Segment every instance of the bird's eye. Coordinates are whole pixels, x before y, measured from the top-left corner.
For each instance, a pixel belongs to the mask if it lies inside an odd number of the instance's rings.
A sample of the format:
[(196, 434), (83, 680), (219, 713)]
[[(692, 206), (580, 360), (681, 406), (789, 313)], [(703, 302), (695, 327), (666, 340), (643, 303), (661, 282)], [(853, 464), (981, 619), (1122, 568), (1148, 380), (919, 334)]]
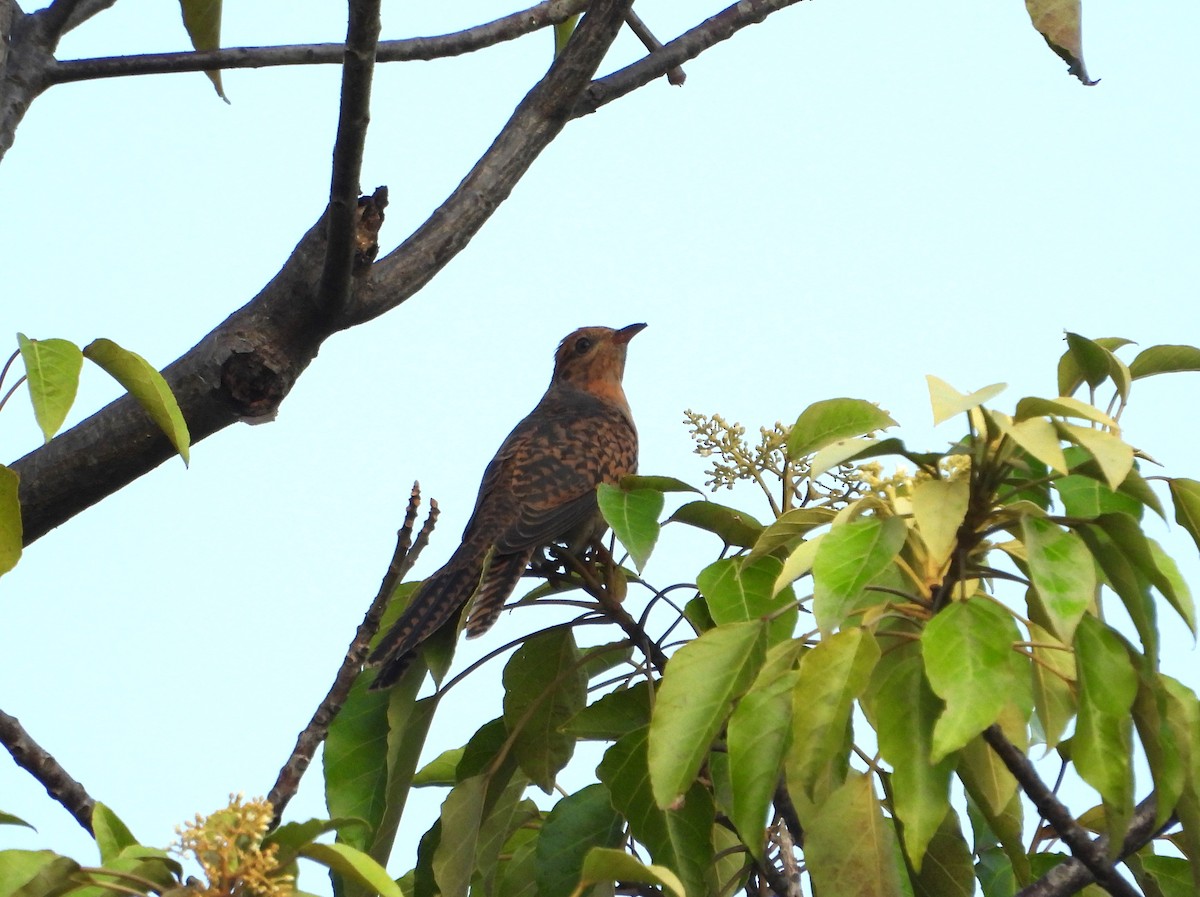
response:
[(589, 351), (593, 344), (591, 339), (585, 336), (578, 338), (575, 344), (575, 351), (577, 355), (582, 355)]

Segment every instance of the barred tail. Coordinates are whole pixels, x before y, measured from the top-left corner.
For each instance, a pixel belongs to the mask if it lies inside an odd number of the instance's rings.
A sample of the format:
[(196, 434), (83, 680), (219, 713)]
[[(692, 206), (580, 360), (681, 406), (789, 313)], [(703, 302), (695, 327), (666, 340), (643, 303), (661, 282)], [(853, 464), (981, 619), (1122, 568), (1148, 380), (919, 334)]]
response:
[(411, 662), (419, 646), (460, 610), (479, 586), (483, 563), (475, 551), (463, 552), (469, 546), (463, 545), (448, 563), (421, 584), (400, 617), (380, 642), (368, 659), (368, 665), (380, 665), (380, 670), (371, 686), (371, 690), (380, 690), (395, 684)]
[(465, 626), (467, 638), (474, 638), (483, 634), (493, 626), (503, 608), (504, 603), (513, 591), (532, 558), (533, 550), (493, 557), (484, 572)]

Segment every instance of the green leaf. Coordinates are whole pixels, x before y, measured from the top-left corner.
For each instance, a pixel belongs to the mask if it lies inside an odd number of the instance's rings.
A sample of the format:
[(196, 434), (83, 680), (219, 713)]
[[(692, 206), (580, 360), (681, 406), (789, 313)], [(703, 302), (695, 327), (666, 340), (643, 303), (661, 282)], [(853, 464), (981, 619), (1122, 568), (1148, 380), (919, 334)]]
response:
[(433, 872), (442, 897), (466, 897), (472, 875), (475, 870), (475, 858), (488, 782), (485, 775), (476, 775), (462, 781), (451, 790), (442, 805), (441, 819), (442, 827), (441, 836), (433, 857)]
[(1080, 776), (1102, 796), (1110, 837), (1116, 837), (1118, 844), (1132, 813), (1133, 799), (1131, 713), (1138, 687), (1137, 677), (1125, 647), (1118, 636), (1097, 619), (1089, 615), (1083, 618), (1075, 634), (1075, 648), (1079, 687), (1079, 713), (1075, 735), (1072, 740), (1072, 759)]
[[(536, 897), (536, 848), (539, 832), (529, 829), (518, 829), (510, 838), (504, 849), (510, 856), (507, 862), (501, 861), (498, 897)], [(415, 893), (415, 889), (404, 889), (410, 895)]]
[(678, 508), (667, 521), (686, 524), (716, 534), (728, 545), (747, 547), (754, 545), (764, 531), (763, 525), (750, 515), (738, 510), (710, 501), (693, 501)]
[(338, 831), (348, 828), (365, 826), (365, 821), (358, 819), (318, 819), (314, 818), (301, 822), (290, 822), (281, 825), (263, 838), (263, 846), (277, 845), (276, 858), (281, 866), (289, 865), (297, 859), (301, 847), (312, 842), (321, 835), (331, 831)]
[(1055, 634), (1065, 642), (1071, 642), (1075, 628), (1093, 600), (1096, 586), (1096, 574), (1091, 553), (1075, 533), (1065, 532), (1049, 521), (1026, 515), (1021, 521), (1024, 545), (1026, 549), (1032, 582), (1047, 611)]
[(563, 728), (564, 732), (578, 739), (613, 741), (634, 730), (649, 724), (653, 702), (650, 682), (643, 679), (626, 688), (618, 689), (603, 696), (577, 713)]
[(731, 820), (741, 836), (742, 841), (759, 860), (763, 855), (768, 808), (775, 792), (792, 732), (792, 694), (799, 676), (799, 671), (789, 670), (769, 681), (755, 686), (742, 697), (729, 720), (727, 742), (732, 790)]
[(1019, 685), (1020, 666), (1013, 646), (1021, 637), (1010, 614), (988, 598), (977, 596), (968, 600), (952, 603), (929, 622), (921, 637), (921, 647), (927, 676), (933, 691), (945, 701), (947, 707), (934, 728), (931, 760), (935, 763), (961, 748), (997, 720)]
[(622, 842), (623, 820), (613, 808), (608, 788), (600, 783), (594, 783), (560, 800), (545, 818), (536, 848), (537, 867), (536, 876), (537, 893), (542, 897), (570, 897), (579, 883), (586, 858), (593, 848), (618, 848)]
[(0, 825), (9, 825), (26, 827), (36, 831), (34, 826), (17, 816), (0, 810)]
[(1190, 862), (1183, 858), (1150, 854), (1141, 858), (1143, 869), (1152, 876), (1163, 897), (1194, 897), (1196, 891)]
[(795, 460), (806, 456), (832, 443), (846, 438), (865, 435), (880, 429), (898, 425), (888, 414), (873, 403), (858, 399), (836, 398), (813, 403), (801, 413), (789, 433), (787, 445), (787, 456), (789, 460)]
[(929, 844), (921, 870), (913, 881), (915, 897), (972, 897), (975, 893), (975, 878), (971, 852), (962, 834), (960, 820), (952, 808), (947, 814)]
[(618, 486), (625, 491), (631, 491), (647, 489), (668, 493), (690, 492), (703, 495), (701, 490), (676, 478), (667, 476), (643, 475), (632, 474), (622, 477)]
[(1187, 345), (1157, 345), (1145, 349), (1136, 356), (1129, 367), (1132, 378), (1137, 379), (1164, 373), (1200, 370), (1200, 349)]
[(1169, 723), (1169, 705), (1171, 698), (1159, 674), (1141, 667), (1138, 671), (1138, 689), (1133, 708), (1133, 719), (1150, 768), (1155, 790), (1157, 811), (1156, 828), (1162, 826), (1172, 814), (1185, 786), (1186, 774), (1183, 752), (1185, 743), (1178, 740)]
[(832, 793), (820, 808), (805, 832), (805, 860), (817, 893), (848, 897), (882, 897), (901, 894), (900, 870), (895, 860), (897, 849), (895, 829), (884, 817), (868, 776), (852, 773), (845, 784)]
[(464, 747), (445, 750), (415, 773), (412, 782), (413, 787), (443, 786), (449, 787), (456, 783), (457, 779), (456, 773), (459, 762), (463, 755)]
[(598, 488), (598, 502), (601, 512), (616, 536), (629, 552), (640, 573), (649, 558), (659, 535), (658, 518), (662, 511), (665, 501), (662, 492), (651, 489), (639, 489), (628, 492), (613, 486), (601, 483)]
[(670, 869), (659, 865), (644, 865), (635, 858), (621, 850), (594, 847), (588, 853), (584, 861), (580, 883), (574, 893), (578, 897), (583, 894), (588, 886), (599, 883), (622, 881), (637, 882), (661, 887), (669, 891), (676, 897), (685, 897), (684, 885)]
[(713, 852), (711, 832), (715, 814), (711, 796), (703, 784), (694, 781), (676, 809), (662, 810), (657, 806), (652, 792), (647, 764), (648, 730), (641, 729), (624, 736), (606, 752), (597, 769), (597, 777), (609, 788), (615, 808), (628, 820), (633, 837), (646, 846), (657, 863), (667, 866), (679, 876), (689, 897), (700, 897), (707, 893), (706, 879)]
[(108, 863), (117, 857), (125, 847), (139, 844), (128, 828), (113, 811), (101, 802), (97, 802), (94, 807), (92, 818), (92, 830), (99, 849), (102, 864)]
[(880, 655), (879, 647), (869, 631), (859, 628), (848, 628), (823, 639), (801, 658), (799, 681), (794, 691), (793, 732), (787, 763), (787, 779), (790, 791), (819, 803), (832, 789), (841, 785), (843, 778), (832, 771), (846, 768), (847, 732), (854, 703), (866, 688)]
[(311, 843), (300, 848), (299, 855), (322, 865), (337, 873), (346, 881), (350, 881), (383, 897), (403, 897), (401, 890), (383, 867), (368, 855), (344, 843)]
[(1158, 542), (1148, 537), (1147, 541), (1154, 563), (1171, 588), (1163, 593), (1167, 600), (1188, 625), (1194, 634), (1196, 630), (1196, 619), (1194, 603), (1189, 587), (1173, 558), (1166, 554)]
[[(971, 780), (963, 778), (968, 795), (968, 810), (975, 828), (976, 851), (983, 857), (991, 857), (987, 862), (992, 869), (1005, 869), (1007, 881), (1012, 883), (1006, 890), (988, 891), (985, 878), (980, 877), (986, 893), (1011, 897), (1017, 890), (1016, 883), (1027, 884), (1032, 880), (1029, 859), (1023, 844), (1023, 815), (1020, 795), (1014, 793), (1002, 812), (994, 813), (973, 795)], [(1002, 862), (991, 851), (981, 849), (983, 845), (997, 844), (997, 838), (1006, 861)]]
[[(1103, 529), (1105, 533), (1139, 573), (1147, 579), (1170, 603), (1194, 631), (1195, 627), (1195, 616), (1190, 596), (1185, 583), (1181, 594), (1176, 588), (1176, 581), (1184, 583), (1168, 556), (1159, 547), (1157, 551), (1136, 521), (1124, 514), (1115, 513), (1103, 515), (1095, 520), (1095, 524)], [(1174, 571), (1174, 576), (1168, 575), (1158, 561), (1159, 557), (1167, 559), (1166, 563)]]
[[(414, 773), (425, 743), (440, 697), (437, 693), (419, 701), (414, 698), (424, 678), (423, 666), (414, 664), (414, 668), (406, 672), (391, 690), (391, 698), (386, 710), (387, 729), (386, 754), (387, 783), (382, 816), (375, 829), (369, 852), (372, 857), (382, 864), (387, 862), (403, 810), (410, 792)], [(339, 831), (339, 840), (348, 841), (343, 829)]]
[(1067, 476), (1057, 477), (1054, 481), (1054, 487), (1058, 492), (1067, 516), (1079, 518), (1093, 518), (1105, 513), (1125, 513), (1137, 520), (1142, 516), (1142, 503), (1124, 492), (1115, 491), (1092, 477), (1073, 474)]
[(1029, 625), (1030, 638), (1034, 645), (1032, 649), (1034, 660), (1032, 667), (1034, 702), (1042, 737), (1047, 749), (1054, 749), (1062, 738), (1067, 726), (1076, 713), (1075, 691), (1073, 687), (1076, 678), (1074, 658), (1069, 646), (1054, 637), (1051, 633), (1035, 623)]
[(379, 827), (385, 811), (388, 785), (388, 742), (389, 732), (387, 712), (390, 699), (402, 700), (405, 694), (414, 694), (423, 677), (422, 670), (409, 670), (396, 687), (387, 691), (368, 691), (368, 677), (359, 677), (353, 685), (345, 703), (331, 725), (322, 752), (327, 807), (331, 818), (357, 818), (365, 821), (368, 829), (341, 832), (343, 840), (361, 850), (369, 847), (369, 835)]
[(655, 799), (660, 808), (671, 807), (694, 780), (715, 736), (731, 712), (734, 700), (746, 691), (764, 660), (767, 628), (758, 621), (718, 626), (684, 645), (673, 655), (661, 682), (649, 731), (648, 766)]
[(190, 434), (175, 397), (161, 374), (138, 354), (124, 349), (111, 340), (97, 339), (83, 349), (83, 355), (97, 364), (121, 384), (147, 413), (168, 438), (186, 465), (189, 461)]
[(726, 558), (709, 565), (697, 577), (697, 586), (707, 601), (711, 617), (716, 624), (750, 621), (770, 617), (768, 643), (774, 644), (791, 636), (794, 631), (798, 615), (790, 588), (775, 593), (774, 585), (784, 565), (779, 559), (769, 556), (750, 561), (740, 558)]
[[(220, 44), (220, 33), (222, 6), (222, 0), (180, 0), (181, 9), (184, 25), (195, 49), (199, 51), (219, 49)], [(218, 95), (228, 102), (222, 86), (221, 71), (218, 69), (205, 72), (212, 82)]]
[[(1093, 390), (1108, 378), (1110, 370), (1110, 353), (1098, 344), (1076, 333), (1067, 332), (1068, 354), (1075, 362), (1084, 380)], [(1062, 390), (1060, 385), (1060, 394), (1069, 395), (1072, 390)]]
[(4, 465), (0, 465), (0, 576), (14, 568), (21, 556), (23, 543), (23, 526), (19, 500), (19, 475)]
[(1174, 505), (1176, 522), (1186, 530), (1200, 550), (1200, 481), (1184, 478), (1168, 478), (1168, 483)]
[(28, 850), (0, 850), (0, 895), (7, 897), (57, 897), (76, 887), (73, 877), (81, 868), (75, 861), (47, 850), (32, 851)]
[(61, 427), (76, 397), (84, 356), (76, 344), (61, 339), (31, 340), (18, 332), (18, 343), (26, 371), (29, 392), (37, 422), (47, 443)]
[(823, 633), (832, 632), (856, 612), (879, 602), (880, 596), (865, 590), (893, 561), (907, 537), (907, 527), (901, 518), (863, 517), (834, 528), (823, 536), (813, 563), (814, 585), (813, 613)]
[(530, 779), (547, 793), (552, 793), (556, 774), (569, 762), (574, 750), (575, 738), (559, 730), (585, 706), (587, 681), (571, 628), (550, 629), (530, 638), (511, 656), (503, 671), (505, 727), (513, 741), (512, 750), (521, 768)]
[(1100, 568), (1109, 587), (1119, 595), (1137, 630), (1145, 653), (1156, 667), (1158, 662), (1158, 635), (1155, 604), (1152, 598), (1148, 579), (1137, 570), (1126, 556), (1101, 527), (1094, 525), (1079, 525), (1075, 530), (1091, 552)]
[(863, 697), (864, 708), (877, 733), (880, 752), (893, 767), (892, 790), (893, 809), (903, 826), (905, 852), (914, 869), (920, 872), (925, 850), (949, 809), (949, 781), (955, 765), (953, 757), (932, 762), (933, 730), (945, 706), (931, 689), (925, 675), (919, 644), (907, 640), (893, 649), (884, 651), (874, 670), (870, 685)]
[(755, 543), (748, 557), (749, 562), (785, 549), (790, 554), (792, 549), (801, 542), (806, 535), (814, 529), (831, 522), (837, 514), (830, 508), (799, 508), (785, 512), (766, 528)]
[(966, 395), (960, 393), (943, 380), (932, 375), (926, 375), (933, 413), (933, 418), (935, 426), (960, 414), (972, 410), (1002, 392), (1007, 386), (1003, 383), (993, 384)]
[(815, 479), (830, 470), (853, 459), (857, 459), (869, 454), (878, 446), (880, 440), (867, 437), (851, 437), (833, 442), (813, 454), (809, 466), (808, 479)]
[(913, 514), (920, 534), (928, 550), (931, 560), (939, 567), (948, 560), (957, 544), (957, 533), (965, 518), (968, 507), (970, 484), (966, 478), (950, 480), (931, 479), (918, 481), (913, 489), (912, 500)]

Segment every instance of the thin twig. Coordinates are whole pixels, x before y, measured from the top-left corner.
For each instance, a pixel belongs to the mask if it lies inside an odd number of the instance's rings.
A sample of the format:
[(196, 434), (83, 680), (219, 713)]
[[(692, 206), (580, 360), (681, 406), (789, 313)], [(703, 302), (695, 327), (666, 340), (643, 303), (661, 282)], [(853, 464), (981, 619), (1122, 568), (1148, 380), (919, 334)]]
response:
[(998, 725), (994, 724), (983, 732), (983, 737), (1020, 784), (1022, 789), (1078, 860), (1083, 864), (1099, 885), (1115, 897), (1141, 897), (1133, 886), (1118, 874), (1106, 851), (1104, 844), (1092, 838), (1042, 780), (1025, 754), (1008, 740)]
[(743, 28), (759, 23), (773, 13), (801, 2), (801, 0), (741, 0), (699, 24), (640, 60), (605, 77), (593, 81), (572, 111), (571, 117), (576, 118), (593, 113), (603, 106), (657, 79), (672, 69), (694, 58), (714, 45), (728, 39)]
[(389, 600), (417, 559), (436, 523), (438, 515), (437, 502), (431, 499), (429, 512), (415, 542), (412, 538), (420, 499), (419, 483), (414, 483), (393, 555), (378, 592), (350, 644), (345, 657), (326, 696), (303, 731), (299, 735), (294, 749), (282, 768), (268, 797), (273, 807), (275, 816), (272, 826), (279, 824), (284, 809), (294, 794), (317, 749), (327, 736), (329, 727), (344, 703), (367, 655), (370, 641), (378, 629)]
[(28, 733), (16, 718), (0, 710), (0, 741), (8, 750), (17, 764), (28, 772), (44, 786), (49, 795), (63, 806), (88, 833), (92, 835), (91, 818), (95, 802), (82, 785), (71, 777), (52, 755), (39, 745)]
[[(61, 61), (51, 67), (46, 76), (48, 85), (117, 77), (282, 66), (339, 64), (343, 62), (344, 43), (226, 48), (218, 50), (91, 58)], [(452, 33), (379, 42), (376, 61), (381, 63), (438, 59), (466, 54), (514, 39), (561, 22), (582, 11), (587, 5), (587, 0), (545, 0), (533, 7), (478, 26)]]
[(340, 313), (346, 304), (351, 289), (358, 213), (359, 184), (369, 115), (372, 78), (380, 27), (380, 0), (350, 0), (343, 70), (338, 129), (333, 155), (330, 198), (326, 216), (326, 253), (319, 289), (320, 301), (332, 317)]
[[(643, 44), (648, 51), (652, 53), (663, 48), (663, 45), (634, 10), (630, 9), (626, 14), (625, 19), (630, 28)], [(683, 86), (686, 80), (686, 74), (681, 67), (676, 66), (669, 70), (666, 75), (669, 83), (674, 86)]]

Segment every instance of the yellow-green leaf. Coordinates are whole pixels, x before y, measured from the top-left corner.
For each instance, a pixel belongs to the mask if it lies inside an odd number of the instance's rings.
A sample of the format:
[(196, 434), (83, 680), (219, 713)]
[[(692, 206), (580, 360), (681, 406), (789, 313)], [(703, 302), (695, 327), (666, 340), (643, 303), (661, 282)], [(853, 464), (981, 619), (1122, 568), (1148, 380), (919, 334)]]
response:
[(1027, 9), (1034, 26), (1054, 52), (1069, 64), (1069, 74), (1078, 78), (1085, 85), (1090, 86), (1098, 82), (1089, 79), (1082, 53), (1081, 22), (1081, 0), (1026, 0)]
[(172, 443), (186, 465), (189, 461), (190, 436), (177, 401), (162, 375), (140, 355), (121, 347), (111, 340), (97, 339), (84, 348), (83, 355), (97, 364), (125, 387)]
[(879, 594), (865, 591), (871, 582), (884, 571), (896, 556), (907, 537), (907, 526), (901, 518), (863, 517), (836, 527), (824, 535), (814, 561), (814, 590), (813, 613), (823, 633), (831, 632), (857, 611), (881, 600)]
[(753, 561), (763, 556), (772, 554), (782, 549), (787, 549), (789, 553), (810, 531), (832, 521), (837, 513), (829, 508), (799, 508), (787, 511), (768, 526), (755, 543), (749, 555), (749, 560)]
[(319, 863), (336, 872), (345, 880), (352, 881), (356, 884), (381, 897), (404, 897), (399, 887), (382, 866), (368, 855), (344, 843), (311, 843), (299, 849), (299, 855)]
[[(199, 51), (219, 49), (222, 8), (222, 0), (179, 0), (185, 28), (195, 49)], [(219, 96), (229, 102), (223, 90), (220, 70), (212, 70), (206, 72)]]
[(939, 567), (949, 559), (957, 542), (957, 533), (965, 518), (969, 499), (969, 482), (964, 477), (952, 480), (931, 479), (919, 481), (914, 488), (912, 498), (913, 512), (917, 527), (934, 564)]
[(805, 859), (817, 893), (844, 897), (886, 897), (903, 894), (900, 878), (900, 866), (897, 862), (898, 850), (894, 826), (883, 815), (870, 777), (855, 773), (823, 804), (805, 831)]
[(29, 392), (37, 422), (47, 443), (61, 427), (76, 397), (83, 358), (81, 350), (73, 343), (60, 339), (32, 340), (19, 333), (18, 342), (25, 368)]
[(933, 413), (934, 424), (936, 425), (975, 408), (1002, 392), (1007, 386), (1003, 383), (992, 384), (969, 394), (962, 394), (940, 378), (932, 375), (926, 375)]
[(4, 465), (0, 465), (0, 576), (14, 568), (21, 556), (23, 543), (23, 526), (18, 495), (19, 485), (19, 475)]
[(1130, 374), (1136, 379), (1163, 373), (1189, 371), (1200, 371), (1200, 349), (1189, 345), (1156, 345), (1143, 350), (1130, 365)]
[(1083, 427), (1066, 423), (1059, 424), (1061, 434), (1090, 453), (1100, 468), (1109, 487), (1114, 490), (1120, 487), (1133, 468), (1134, 458), (1134, 448), (1108, 431)]
[(1120, 429), (1114, 419), (1094, 406), (1073, 397), (1061, 396), (1054, 399), (1048, 399), (1037, 397), (1026, 397), (1018, 401), (1014, 418), (1018, 422), (1032, 418), (1044, 416), (1052, 416), (1066, 418), (1078, 418), (1098, 423), (1116, 432)]
[(593, 847), (584, 859), (581, 879), (573, 897), (580, 897), (591, 885), (606, 882), (628, 881), (644, 883), (665, 888), (676, 897), (685, 897), (684, 886), (676, 874), (664, 866), (643, 864), (634, 857), (621, 850)]
[(1035, 458), (1054, 470), (1064, 474), (1069, 473), (1069, 466), (1061, 448), (1058, 433), (1053, 423), (1045, 418), (1034, 417), (1015, 423), (1010, 422), (1004, 415), (996, 414), (994, 418), (1003, 433)]

